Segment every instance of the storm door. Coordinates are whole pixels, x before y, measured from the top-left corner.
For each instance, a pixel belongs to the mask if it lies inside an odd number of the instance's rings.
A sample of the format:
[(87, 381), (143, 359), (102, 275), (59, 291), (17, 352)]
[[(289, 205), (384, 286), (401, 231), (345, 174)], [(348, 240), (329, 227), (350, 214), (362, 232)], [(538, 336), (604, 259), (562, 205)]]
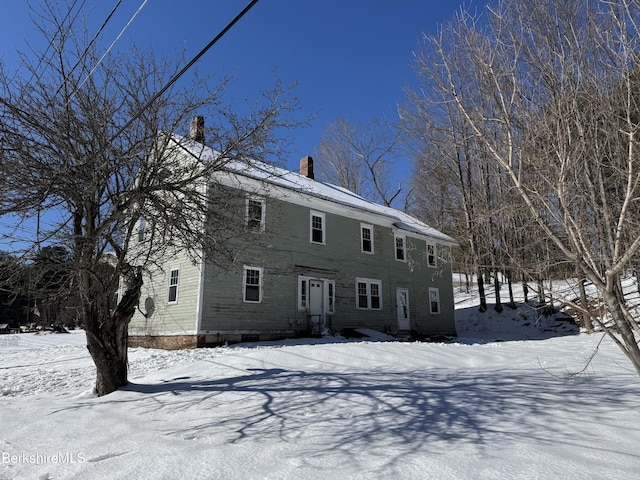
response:
[(322, 333), (322, 329), (324, 322), (323, 296), (324, 289), (322, 280), (309, 280), (309, 308), (308, 312), (312, 334), (316, 334), (318, 335)]
[(410, 321), (409, 298), (409, 293), (408, 289), (404, 288), (397, 288), (396, 292), (397, 296), (397, 311), (398, 331), (406, 331), (410, 330)]

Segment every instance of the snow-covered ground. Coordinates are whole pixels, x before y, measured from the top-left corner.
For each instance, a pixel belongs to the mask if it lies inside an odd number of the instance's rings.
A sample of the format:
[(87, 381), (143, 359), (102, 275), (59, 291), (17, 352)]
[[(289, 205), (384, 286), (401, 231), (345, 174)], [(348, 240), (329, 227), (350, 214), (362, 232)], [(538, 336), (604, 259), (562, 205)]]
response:
[(36, 335), (30, 334), (0, 336), (0, 479), (346, 479), (638, 479), (640, 468), (640, 380), (618, 348), (601, 335), (578, 334), (568, 325), (523, 309), (479, 314), (468, 297), (458, 294), (457, 325), (460, 337), (451, 343), (414, 343), (346, 340), (332, 337), (310, 341), (303, 340), (183, 351), (130, 350), (130, 386), (100, 399), (91, 395), (95, 369), (84, 347), (84, 333)]

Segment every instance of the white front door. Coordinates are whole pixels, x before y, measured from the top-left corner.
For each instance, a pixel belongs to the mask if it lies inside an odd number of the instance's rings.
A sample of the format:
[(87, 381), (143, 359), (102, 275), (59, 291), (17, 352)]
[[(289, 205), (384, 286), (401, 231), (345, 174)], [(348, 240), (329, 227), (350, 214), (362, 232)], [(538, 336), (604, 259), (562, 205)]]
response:
[(404, 288), (397, 288), (397, 309), (398, 331), (406, 331), (410, 330), (410, 322), (409, 299), (409, 293), (408, 289)]
[(309, 280), (309, 310), (308, 312), (311, 324), (311, 334), (321, 334), (324, 326), (323, 294), (323, 282), (319, 280)]

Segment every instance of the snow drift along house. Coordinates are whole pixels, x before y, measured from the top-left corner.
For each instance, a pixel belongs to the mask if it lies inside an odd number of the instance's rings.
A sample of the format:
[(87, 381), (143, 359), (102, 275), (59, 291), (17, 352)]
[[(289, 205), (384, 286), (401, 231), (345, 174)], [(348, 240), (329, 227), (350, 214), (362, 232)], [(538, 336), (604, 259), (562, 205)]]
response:
[[(355, 328), (368, 328), (393, 334), (455, 335), (450, 249), (456, 244), (455, 240), (400, 211), (372, 203), (345, 189), (315, 180), (312, 157), (303, 157), (299, 174), (261, 163), (231, 162), (213, 180), (237, 193), (246, 234), (245, 245), (236, 261), (237, 269), (222, 272), (205, 259), (197, 264), (179, 252), (170, 258), (159, 259), (157, 269), (145, 277), (139, 308), (129, 327), (130, 344), (174, 348), (211, 346), (231, 342), (266, 340), (318, 334), (327, 330), (340, 334)], [(202, 139), (192, 131), (190, 139), (181, 139), (186, 149), (202, 161), (213, 159), (216, 152), (196, 141)]]

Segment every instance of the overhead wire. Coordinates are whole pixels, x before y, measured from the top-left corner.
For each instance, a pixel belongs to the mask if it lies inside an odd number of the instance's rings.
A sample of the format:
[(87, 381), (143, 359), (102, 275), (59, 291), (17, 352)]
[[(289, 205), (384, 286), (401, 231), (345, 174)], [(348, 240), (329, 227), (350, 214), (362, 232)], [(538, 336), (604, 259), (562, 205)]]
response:
[(120, 32), (118, 35), (92, 69), (86, 76), (84, 80), (78, 85), (69, 97), (67, 101), (67, 107), (74, 96), (79, 90), (89, 79), (100, 65), (104, 59), (110, 52), (115, 45), (119, 40), (143, 8), (147, 4), (148, 0), (144, 0), (140, 6)]
[[(97, 39), (104, 29), (121, 4), (123, 0), (118, 0), (116, 4), (103, 22), (101, 26), (87, 45), (82, 53), (70, 71), (69, 74), (73, 72), (78, 66), (82, 62), (83, 58), (87, 55), (90, 49), (95, 43)], [(64, 79), (63, 82), (58, 88), (53, 97), (56, 97), (64, 85)]]
[(162, 88), (141, 108), (133, 115), (131, 119), (114, 134), (110, 140), (112, 142), (127, 128), (154, 102), (163, 94), (190, 68), (216, 43), (260, 0), (252, 0), (245, 8), (214, 37), (203, 49), (176, 74), (168, 81), (166, 85)]
[[(40, 67), (45, 59), (55, 40), (55, 34), (40, 58), (35, 68), (32, 72), (32, 74), (27, 84), (30, 84), (34, 77), (34, 75), (39, 82), (40, 78), (38, 74)], [(60, 25), (64, 25), (66, 21), (69, 17), (75, 6), (79, 0), (75, 0), (67, 12)], [(83, 0), (83, 1), (80, 7), (77, 11), (71, 22), (73, 24), (83, 7), (87, 0)]]

